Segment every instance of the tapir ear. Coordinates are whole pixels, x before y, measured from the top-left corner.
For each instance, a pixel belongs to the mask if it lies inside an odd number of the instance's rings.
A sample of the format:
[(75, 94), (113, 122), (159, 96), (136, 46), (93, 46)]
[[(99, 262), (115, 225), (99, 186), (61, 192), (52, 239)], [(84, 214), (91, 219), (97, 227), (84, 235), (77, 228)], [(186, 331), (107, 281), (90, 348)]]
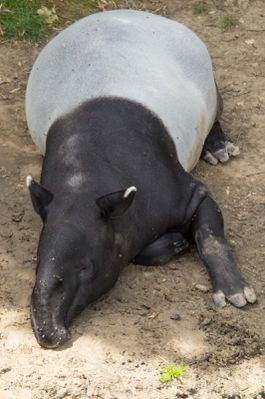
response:
[(26, 184), (29, 189), (33, 206), (35, 211), (40, 215), (43, 220), (45, 219), (46, 213), (46, 208), (52, 200), (53, 198), (53, 194), (46, 189), (41, 185), (35, 181), (33, 179), (31, 176), (27, 176), (26, 180)]
[(121, 216), (130, 206), (134, 198), (137, 191), (136, 187), (132, 186), (124, 190), (111, 193), (96, 199), (96, 203), (100, 209), (103, 217), (108, 218), (108, 217), (113, 218)]

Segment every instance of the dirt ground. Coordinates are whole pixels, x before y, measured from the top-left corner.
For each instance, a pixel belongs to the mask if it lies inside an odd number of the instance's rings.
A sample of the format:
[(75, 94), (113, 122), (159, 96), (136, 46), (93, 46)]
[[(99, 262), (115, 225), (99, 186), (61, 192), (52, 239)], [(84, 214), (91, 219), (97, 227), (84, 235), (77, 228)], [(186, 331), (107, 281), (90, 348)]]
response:
[[(265, 372), (265, 273), (264, 269), (265, 249), (264, 175), (265, 171), (264, 117), (265, 111), (265, 61), (264, 44), (265, 18), (264, 1), (233, 0), (229, 1), (207, 1), (208, 12), (199, 16), (194, 15), (191, 7), (194, 1), (138, 1), (139, 7), (161, 13), (186, 24), (204, 40), (210, 51), (225, 106), (222, 122), (225, 130), (240, 147), (241, 155), (226, 165), (210, 166), (201, 161), (193, 173), (208, 185), (224, 213), (227, 235), (244, 274), (257, 293), (258, 303), (240, 310), (228, 305), (223, 309), (216, 309), (213, 303), (210, 282), (204, 267), (194, 249), (179, 259), (163, 267), (149, 268), (131, 265), (123, 271), (114, 289), (98, 302), (88, 307), (72, 325), (72, 341), (60, 350), (44, 350), (39, 347), (34, 337), (29, 320), (29, 303), (35, 275), (36, 250), (41, 223), (33, 211), (25, 185), (25, 176), (31, 174), (38, 179), (42, 160), (27, 131), (24, 112), (24, 96), (27, 78), (32, 64), (41, 48), (33, 44), (1, 42), (0, 49), (0, 269), (1, 277), (0, 308), (0, 399), (22, 399), (101, 398), (105, 399), (146, 398), (170, 399), (175, 398), (217, 399), (222, 398), (264, 398)], [(163, 384), (159, 381), (160, 369), (173, 362), (179, 363), (183, 359), (190, 368), (181, 381)], [(237, 26), (224, 30), (221, 25), (223, 16), (228, 12), (238, 18)]]

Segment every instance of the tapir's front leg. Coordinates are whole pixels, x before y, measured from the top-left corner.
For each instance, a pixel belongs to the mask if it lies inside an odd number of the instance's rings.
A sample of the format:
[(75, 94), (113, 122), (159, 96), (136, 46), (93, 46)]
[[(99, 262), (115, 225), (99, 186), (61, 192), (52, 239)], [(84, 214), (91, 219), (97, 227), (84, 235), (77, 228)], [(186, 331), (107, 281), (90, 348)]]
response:
[(192, 219), (191, 230), (200, 255), (207, 268), (213, 284), (214, 292), (214, 301), (217, 306), (223, 307), (226, 303), (226, 299), (235, 306), (240, 307), (244, 306), (248, 302), (253, 303), (257, 300), (253, 289), (249, 287), (242, 275), (235, 261), (231, 250), (224, 235), (224, 226), (221, 212), (214, 200), (208, 194), (198, 207)]

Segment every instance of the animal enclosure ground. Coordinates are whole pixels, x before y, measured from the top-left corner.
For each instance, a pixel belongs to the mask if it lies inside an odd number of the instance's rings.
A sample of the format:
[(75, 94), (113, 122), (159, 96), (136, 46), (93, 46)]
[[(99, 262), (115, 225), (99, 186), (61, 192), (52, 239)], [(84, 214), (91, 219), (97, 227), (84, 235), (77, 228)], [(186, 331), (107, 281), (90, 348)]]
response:
[[(245, 276), (256, 289), (258, 302), (241, 310), (228, 306), (223, 309), (216, 309), (212, 301), (211, 287), (206, 271), (194, 249), (178, 259), (163, 267), (130, 266), (123, 271), (114, 289), (102, 299), (88, 307), (73, 324), (71, 342), (60, 350), (42, 350), (35, 341), (29, 319), (29, 303), (35, 275), (36, 250), (41, 223), (33, 211), (25, 185), (25, 175), (39, 176), (42, 160), (27, 131), (24, 112), (24, 97), (27, 78), (33, 62), (40, 50), (36, 44), (1, 42), (0, 47), (0, 271), (1, 278), (0, 297), (0, 399), (23, 399), (102, 398), (106, 399), (149, 398), (167, 399), (176, 398), (216, 399), (223, 398), (264, 398), (265, 372), (265, 330), (264, 326), (265, 304), (265, 189), (264, 185), (265, 169), (264, 117), (265, 113), (265, 61), (264, 44), (265, 18), (264, 1), (233, 0), (225, 1), (203, 1), (205, 7), (197, 6), (198, 2), (178, 0), (119, 2), (166, 15), (189, 26), (205, 41), (211, 54), (217, 79), (224, 101), (224, 111), (222, 122), (224, 129), (240, 147), (241, 155), (226, 165), (210, 166), (201, 161), (192, 173), (208, 185), (224, 214), (227, 235)], [(180, 381), (164, 384), (160, 383), (160, 371), (169, 364), (182, 362), (188, 364), (188, 370)], [(227, 26), (229, 19), (237, 22)]]

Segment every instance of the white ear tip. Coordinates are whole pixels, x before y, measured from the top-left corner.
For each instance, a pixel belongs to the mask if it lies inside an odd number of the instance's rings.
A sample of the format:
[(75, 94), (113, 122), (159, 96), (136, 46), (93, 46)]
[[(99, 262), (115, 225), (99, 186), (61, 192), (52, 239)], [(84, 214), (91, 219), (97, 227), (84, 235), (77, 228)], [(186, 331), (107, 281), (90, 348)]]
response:
[(130, 195), (131, 192), (137, 192), (137, 188), (134, 186), (132, 186), (127, 189), (126, 190), (124, 193), (123, 197), (126, 198)]
[(26, 177), (26, 186), (29, 187), (30, 187), (33, 179), (32, 176), (31, 177), (30, 175)]

